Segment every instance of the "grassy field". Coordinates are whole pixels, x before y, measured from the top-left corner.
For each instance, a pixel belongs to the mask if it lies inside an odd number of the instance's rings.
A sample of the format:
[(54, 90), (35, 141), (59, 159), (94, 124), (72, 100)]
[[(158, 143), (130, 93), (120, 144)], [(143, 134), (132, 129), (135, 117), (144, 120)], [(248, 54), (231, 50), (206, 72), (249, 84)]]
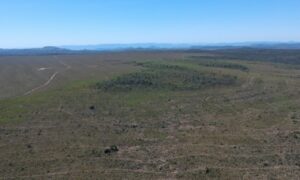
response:
[[(220, 58), (212, 53), (196, 52), (125, 52), (121, 53), (106, 53), (94, 55), (43, 56), (27, 57), (0, 57), (0, 98), (0, 178), (5, 179), (157, 179), (298, 179), (300, 175), (300, 65), (277, 63), (240, 59)], [(54, 73), (58, 73), (49, 83), (45, 84)]]

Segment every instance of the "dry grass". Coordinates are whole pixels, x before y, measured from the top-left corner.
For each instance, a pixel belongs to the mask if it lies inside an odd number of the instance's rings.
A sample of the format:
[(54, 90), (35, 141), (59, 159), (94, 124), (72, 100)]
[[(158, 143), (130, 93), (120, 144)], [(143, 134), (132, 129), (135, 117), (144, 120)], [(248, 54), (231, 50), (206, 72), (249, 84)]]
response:
[[(289, 68), (282, 64), (241, 61), (227, 61), (232, 63), (240, 64), (250, 69), (246, 72), (229, 68), (211, 67), (191, 64), (188, 58), (191, 54), (163, 53), (128, 53), (95, 55), (80, 57), (64, 57), (63, 61), (73, 68), (67, 70), (62, 66), (61, 77), (49, 87), (26, 97), (16, 97), (0, 101), (0, 110), (2, 123), (0, 129), (0, 176), (4, 179), (43, 179), (47, 178), (66, 179), (187, 179), (297, 179), (300, 175), (300, 78), (300, 70)], [(104, 91), (94, 87), (100, 80), (112, 78), (143, 69), (134, 65), (132, 61), (170, 63), (191, 68), (200, 72), (233, 75), (238, 77), (239, 83), (232, 85), (189, 90), (149, 89), (138, 89), (134, 88), (130, 91)], [(106, 154), (105, 149), (115, 144), (120, 151)], [(90, 70), (93, 63), (97, 70)], [(29, 66), (36, 66), (35, 61)], [(34, 57), (42, 59), (51, 57)]]

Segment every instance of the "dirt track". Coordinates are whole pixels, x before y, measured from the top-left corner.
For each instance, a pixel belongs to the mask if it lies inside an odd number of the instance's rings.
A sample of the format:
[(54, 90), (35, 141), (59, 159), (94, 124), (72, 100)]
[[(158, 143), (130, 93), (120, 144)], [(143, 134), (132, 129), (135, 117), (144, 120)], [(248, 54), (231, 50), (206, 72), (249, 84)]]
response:
[(26, 96), (31, 94), (36, 91), (41, 89), (49, 85), (52, 81), (58, 74), (60, 72), (56, 72), (46, 81), (48, 82), (46, 82), (42, 85), (32, 89), (24, 94)]

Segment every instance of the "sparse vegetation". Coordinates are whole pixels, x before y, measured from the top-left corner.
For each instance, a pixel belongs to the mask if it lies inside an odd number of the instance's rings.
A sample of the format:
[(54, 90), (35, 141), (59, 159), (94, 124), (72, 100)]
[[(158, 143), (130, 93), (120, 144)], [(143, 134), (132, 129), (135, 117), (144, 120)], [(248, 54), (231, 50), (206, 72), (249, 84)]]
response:
[[(18, 76), (12, 77), (10, 72), (1, 71), (3, 77), (19, 78), (24, 77), (25, 82), (34, 82), (23, 88), (22, 84), (12, 84), (0, 78), (2, 83), (19, 92), (9, 92), (7, 87), (1, 89), (2, 94), (6, 94), (0, 101), (0, 159), (0, 176), (4, 179), (131, 179), (254, 179), (297, 179), (300, 175), (299, 149), (300, 143), (299, 123), (300, 95), (300, 70), (281, 63), (245, 61), (220, 58), (216, 55), (213, 60), (208, 58), (190, 59), (191, 56), (201, 57), (203, 53), (171, 52), (125, 52), (97, 55), (45, 57), (20, 57), (0, 58), (1, 70), (17, 68)], [(59, 71), (59, 75), (47, 87), (24, 97), (23, 93), (45, 82), (52, 72)], [(40, 67), (41, 60), (48, 62), (41, 67), (53, 67), (51, 73), (41, 72), (44, 76), (41, 80), (34, 79), (36, 67)], [(22, 61), (25, 66), (16, 66), (16, 61)], [(59, 61), (72, 67), (68, 70)]]

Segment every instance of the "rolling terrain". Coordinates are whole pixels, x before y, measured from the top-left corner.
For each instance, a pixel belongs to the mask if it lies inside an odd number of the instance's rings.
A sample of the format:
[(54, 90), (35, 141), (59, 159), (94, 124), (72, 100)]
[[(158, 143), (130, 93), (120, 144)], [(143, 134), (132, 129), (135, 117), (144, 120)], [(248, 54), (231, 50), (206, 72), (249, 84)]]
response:
[[(16, 56), (0, 57), (0, 179), (185, 179), (297, 179), (300, 175), (300, 66), (295, 56), (296, 50), (292, 52), (282, 50), (273, 50), (267, 53), (258, 53), (253, 50), (244, 52), (234, 53), (230, 51), (175, 51), (123, 52), (87, 54), (30, 56)], [(285, 57), (279, 56), (284, 51)]]

